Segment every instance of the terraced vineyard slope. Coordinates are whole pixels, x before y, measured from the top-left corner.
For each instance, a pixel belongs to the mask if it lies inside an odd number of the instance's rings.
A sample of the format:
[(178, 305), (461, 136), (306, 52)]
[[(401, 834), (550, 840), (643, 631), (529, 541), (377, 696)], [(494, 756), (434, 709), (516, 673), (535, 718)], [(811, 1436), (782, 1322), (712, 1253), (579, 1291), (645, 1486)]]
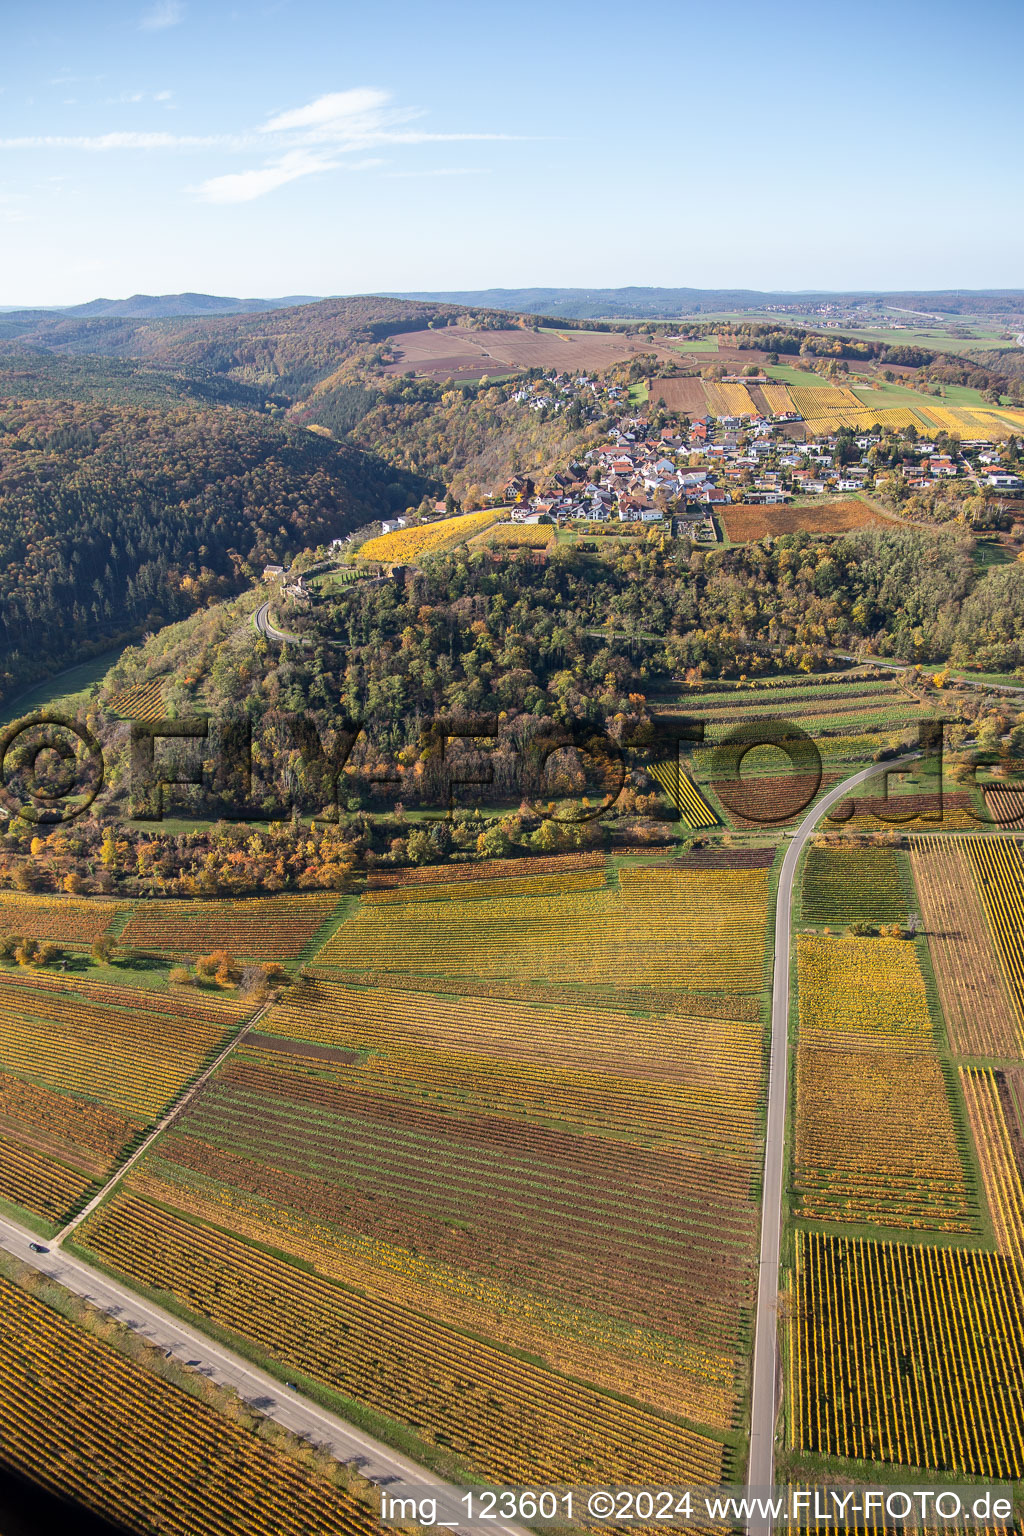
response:
[(169, 1293), (180, 1307), (374, 1424), (416, 1436), (425, 1457), (499, 1479), (661, 1476), (711, 1482), (739, 1466), (756, 1253), (764, 1059), (762, 1008), (771, 852), (731, 856), (476, 879), (422, 878), (366, 893), (288, 993), (75, 1236), (83, 1251), (140, 1288)]

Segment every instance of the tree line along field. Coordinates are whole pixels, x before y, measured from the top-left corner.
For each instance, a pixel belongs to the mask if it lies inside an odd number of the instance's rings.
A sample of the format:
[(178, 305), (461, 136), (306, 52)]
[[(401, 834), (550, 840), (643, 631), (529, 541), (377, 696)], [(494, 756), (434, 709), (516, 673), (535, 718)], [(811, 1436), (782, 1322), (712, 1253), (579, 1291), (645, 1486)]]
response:
[[(1024, 923), (1024, 859), (1017, 839), (996, 832), (966, 835), (955, 832), (911, 836), (908, 856), (927, 939), (827, 938), (805, 934), (799, 940), (794, 1146), (790, 1175), (792, 1225), (786, 1415), (789, 1465), (807, 1454), (984, 1477), (1019, 1478), (1024, 1471), (1024, 1119), (1024, 1038), (1020, 983), (1020, 937)], [(820, 918), (854, 892), (845, 909), (866, 911), (873, 898), (856, 895), (876, 877), (895, 902), (897, 882), (879, 870), (879, 848), (812, 848), (804, 869), (803, 919)]]
[(49, 1491), (113, 1523), (116, 1529), (158, 1530), (172, 1536), (225, 1536), (242, 1531), (261, 1536), (370, 1536), (381, 1529), (370, 1506), (368, 1486), (362, 1497), (333, 1481), (307, 1457), (300, 1460), (292, 1447), (261, 1439), (251, 1418), (226, 1416), (218, 1393), (192, 1385), (188, 1391), (147, 1358), (134, 1358), (110, 1338), (110, 1325), (102, 1323), (103, 1338), (2, 1274), (0, 1284), (4, 1326), (0, 1334), (0, 1371), (6, 1388), (0, 1396), (0, 1433), (5, 1463)]
[(76, 1245), (121, 1277), (227, 1332), (239, 1347), (361, 1411), (370, 1425), (398, 1421), (437, 1463), (508, 1480), (656, 1477), (714, 1482), (739, 1464), (756, 1263), (765, 1058), (761, 1011), (772, 853), (731, 856), (485, 879), (424, 879), (367, 892), (294, 986), (228, 1058), (190, 1106), (75, 1234)]

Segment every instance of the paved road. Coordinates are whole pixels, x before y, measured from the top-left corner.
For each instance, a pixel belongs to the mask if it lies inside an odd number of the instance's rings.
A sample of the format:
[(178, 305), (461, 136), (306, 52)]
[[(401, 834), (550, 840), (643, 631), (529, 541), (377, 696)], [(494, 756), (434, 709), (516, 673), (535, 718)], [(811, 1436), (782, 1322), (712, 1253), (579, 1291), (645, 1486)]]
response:
[(279, 643), (293, 643), (300, 644), (307, 643), (301, 637), (281, 630), (272, 623), (269, 614), (269, 600), (258, 607), (253, 616), (253, 621), (256, 628), (262, 635)]
[[(778, 1285), (781, 1239), (787, 1095), (787, 1067), (790, 982), (791, 921), (794, 878), (801, 851), (822, 816), (861, 783), (885, 771), (908, 764), (921, 754), (914, 752), (862, 770), (836, 786), (813, 805), (793, 835), (783, 862), (777, 895), (771, 1037), (760, 1256), (752, 1380), (751, 1426), (748, 1481), (753, 1488), (768, 1490), (773, 1484), (775, 1431), (779, 1403), (777, 1341)], [(749, 1536), (767, 1536), (771, 1529), (770, 1519), (748, 1524)]]
[[(292, 1432), (325, 1449), (339, 1461), (354, 1467), (363, 1477), (398, 1494), (405, 1483), (439, 1490), (447, 1486), (439, 1477), (302, 1396), (283, 1387), (281, 1382), (196, 1330), (55, 1245), (46, 1253), (32, 1253), (28, 1243), (42, 1241), (33, 1232), (0, 1216), (0, 1247), (27, 1265), (47, 1275), (72, 1292), (219, 1385), (236, 1391), (245, 1401)], [(496, 1526), (499, 1536), (528, 1536), (521, 1528), (510, 1523)]]

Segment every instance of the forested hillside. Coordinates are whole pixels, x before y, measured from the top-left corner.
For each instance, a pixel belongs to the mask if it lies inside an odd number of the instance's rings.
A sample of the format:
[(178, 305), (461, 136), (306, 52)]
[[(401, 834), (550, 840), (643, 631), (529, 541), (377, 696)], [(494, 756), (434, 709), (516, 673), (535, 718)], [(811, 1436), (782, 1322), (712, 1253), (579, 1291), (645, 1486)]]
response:
[(147, 407), (54, 401), (0, 402), (0, 694), (119, 639), (160, 625), (248, 584), (268, 560), (282, 560), (301, 548), (340, 535), (419, 498), (430, 485), (317, 435), (245, 412), (178, 407), (161, 412)]
[[(279, 747), (295, 735), (288, 722), (298, 716), (327, 740), (343, 717), (364, 723), (371, 765), (380, 753), (400, 752), (409, 785), (416, 786), (420, 729), (441, 714), (501, 713), (511, 731), (585, 723), (612, 729), (647, 718), (650, 698), (676, 680), (788, 671), (827, 672), (833, 650), (870, 642), (877, 654), (1008, 668), (1024, 664), (1024, 567), (1017, 565), (976, 573), (970, 539), (956, 534), (895, 528), (857, 533), (832, 543), (799, 533), (765, 544), (706, 553), (653, 532), (613, 558), (564, 547), (543, 567), (522, 555), (456, 554), (429, 560), (403, 586), (358, 584), (286, 618), (312, 642), (306, 647), (270, 648), (239, 629), (229, 609), (217, 609), (126, 654), (109, 681), (109, 694), (159, 679), (164, 704), (181, 713), (229, 714), (242, 697), (253, 725), (254, 765), (273, 801), (297, 790), (309, 810), (323, 805), (322, 773)], [(516, 776), (511, 758), (497, 790), (506, 792)]]
[[(66, 317), (43, 312), (0, 315), (0, 339), (73, 355), (90, 354), (111, 357), (134, 357), (152, 364), (228, 374), (250, 384), (277, 382), (294, 397), (304, 392), (315, 379), (338, 367), (353, 352), (398, 331), (406, 331), (459, 316), (465, 324), (467, 313), (446, 305), (370, 297), (330, 300), (257, 314), (160, 319)], [(468, 317), (487, 324), (487, 313), (472, 311)], [(494, 324), (509, 325), (508, 315), (493, 315)]]
[(310, 401), (291, 413), (296, 420), (323, 425), (337, 435), (406, 469), (445, 482), (457, 499), (471, 506), (513, 474), (543, 475), (562, 467), (600, 436), (601, 411), (593, 410), (585, 417), (579, 410), (553, 416), (536, 412), (526, 402), (513, 399), (514, 388), (503, 384), (484, 387), (445, 388), (427, 381), (367, 376), (365, 372), (327, 390), (315, 392)]
[(207, 405), (230, 404), (262, 412), (288, 403), (274, 392), (219, 375), (192, 369), (175, 370), (151, 367), (126, 359), (52, 353), (33, 348), (30, 352), (13, 342), (0, 342), (0, 400), (56, 399), (105, 402), (121, 405), (144, 405), (162, 408), (188, 402)]

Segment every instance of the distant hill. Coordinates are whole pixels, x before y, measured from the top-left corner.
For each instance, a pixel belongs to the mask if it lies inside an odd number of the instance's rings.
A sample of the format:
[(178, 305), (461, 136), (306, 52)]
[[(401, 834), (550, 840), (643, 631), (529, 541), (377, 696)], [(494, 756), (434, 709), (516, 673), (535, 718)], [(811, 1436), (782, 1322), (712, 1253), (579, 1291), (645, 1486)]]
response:
[(493, 289), (470, 291), (394, 293), (395, 298), (499, 309), (564, 318), (647, 319), (698, 316), (705, 313), (772, 310), (793, 313), (827, 303), (844, 309), (863, 308), (875, 312), (887, 307), (940, 315), (980, 314), (1013, 316), (1024, 315), (1024, 290), (1000, 290), (917, 292), (868, 292), (713, 290), (692, 288), (624, 287), (604, 289), (560, 288)]
[(320, 378), (338, 368), (352, 352), (397, 333), (457, 319), (507, 325), (504, 314), (376, 296), (336, 298), (251, 313), (132, 317), (126, 314), (80, 314), (34, 311), (0, 314), (0, 340), (24, 348), (40, 349), (70, 357), (93, 356), (142, 360), (148, 365), (229, 374), (240, 382), (264, 385), (271, 379), (279, 391), (296, 399)]
[(243, 299), (192, 293), (155, 296), (140, 294), (121, 300), (98, 299), (75, 306), (64, 307), (60, 312), (66, 315), (87, 317), (104, 316), (144, 319), (256, 313), (307, 304), (316, 302), (316, 296), (290, 296), (273, 299)]
[(155, 295), (137, 294), (125, 299), (115, 300), (100, 298), (74, 306), (46, 306), (32, 310), (10, 306), (0, 306), (0, 313), (11, 315), (57, 315), (79, 317), (117, 317), (135, 319), (211, 316), (256, 313), (317, 302), (315, 296), (289, 296), (272, 299), (243, 299), (188, 292), (171, 295)]

